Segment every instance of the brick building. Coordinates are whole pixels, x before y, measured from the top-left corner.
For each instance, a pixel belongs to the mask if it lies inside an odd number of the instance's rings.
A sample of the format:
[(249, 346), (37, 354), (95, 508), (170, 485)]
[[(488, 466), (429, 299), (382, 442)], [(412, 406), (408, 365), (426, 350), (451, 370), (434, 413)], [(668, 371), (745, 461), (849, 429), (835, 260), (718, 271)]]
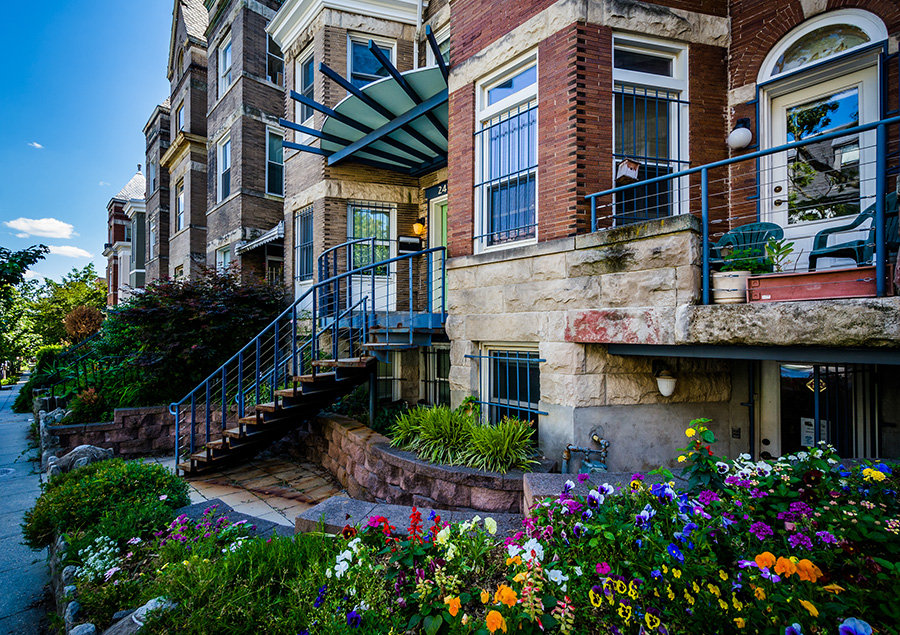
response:
[(144, 128), (146, 143), (146, 164), (147, 168), (145, 202), (146, 200), (146, 241), (145, 260), (146, 278), (148, 282), (169, 276), (169, 237), (171, 228), (169, 210), (170, 198), (168, 170), (162, 166), (162, 157), (169, 148), (170, 130), (170, 103), (168, 97), (163, 103), (157, 106)]
[[(595, 436), (610, 441), (608, 464), (614, 470), (646, 469), (670, 461), (690, 418), (710, 417), (722, 455), (780, 456), (828, 440), (845, 456), (900, 456), (900, 401), (891, 390), (893, 369), (900, 363), (899, 300), (890, 290), (897, 249), (897, 208), (900, 6), (883, 0), (691, 1), (457, 0), (423, 6), (413, 2), (357, 3), (341, 8), (313, 0), (287, 1), (268, 28), (285, 53), (287, 134), (285, 204), (286, 272), (299, 298), (317, 279), (317, 257), (347, 239), (374, 238), (385, 258), (396, 254), (401, 236), (421, 235), (427, 245), (448, 247), (446, 279), (420, 267), (418, 283), (429, 280), (446, 290), (448, 357), (443, 373), (453, 406), (474, 395), (489, 420), (512, 414), (535, 422), (543, 454), (559, 460), (569, 444), (597, 451)], [(382, 129), (401, 129), (400, 98), (385, 97), (393, 83), (373, 46), (411, 83), (436, 62), (425, 44), (426, 25), (449, 47), (446, 167), (410, 169), (411, 156), (397, 153)], [(393, 398), (423, 398), (429, 356), (423, 349), (392, 353)], [(727, 290), (746, 302), (714, 305), (713, 270), (720, 265)], [(393, 111), (358, 135), (350, 129), (379, 108)], [(358, 87), (378, 81), (359, 96), (321, 63)]]
[(141, 236), (139, 245), (143, 246), (143, 228), (145, 178), (138, 164), (138, 171), (129, 181), (108, 203), (108, 241), (104, 246), (103, 254), (107, 259), (106, 281), (107, 289), (107, 306), (114, 306), (127, 297), (132, 289), (144, 287), (143, 254), (134, 254), (135, 234), (136, 225)]
[[(168, 244), (168, 269), (165, 273), (171, 278), (194, 277), (206, 263), (207, 220), (206, 213), (207, 169), (207, 42), (206, 37), (207, 13), (202, 0), (176, 0), (174, 5), (167, 74), (171, 87), (170, 102), (169, 145), (159, 160), (159, 168), (168, 174), (169, 183), (167, 205), (169, 211)], [(164, 271), (157, 266), (158, 275), (162, 276)]]

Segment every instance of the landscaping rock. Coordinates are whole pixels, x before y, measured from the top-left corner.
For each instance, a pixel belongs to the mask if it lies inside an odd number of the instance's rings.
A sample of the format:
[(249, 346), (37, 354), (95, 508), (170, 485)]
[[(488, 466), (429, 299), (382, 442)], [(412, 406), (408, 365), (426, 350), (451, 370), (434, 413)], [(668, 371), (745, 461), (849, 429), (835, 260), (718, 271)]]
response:
[(71, 584), (65, 586), (63, 590), (64, 597), (72, 597), (75, 595), (77, 588), (75, 584)]
[(96, 462), (113, 458), (113, 451), (89, 445), (81, 445), (72, 450), (64, 456), (60, 458), (51, 457), (48, 461), (48, 475), (53, 476), (57, 474), (68, 472), (76, 468)]
[(125, 618), (129, 616), (134, 613), (135, 609), (127, 609), (118, 611), (113, 615), (112, 619), (114, 622)]
[(74, 584), (76, 577), (78, 567), (74, 565), (68, 565), (62, 570), (61, 577), (61, 581), (64, 586), (67, 587)]
[(134, 611), (130, 611), (127, 616), (116, 621), (108, 629), (103, 632), (103, 635), (133, 635), (142, 629), (142, 624), (136, 623), (132, 618)]
[(139, 626), (143, 626), (150, 612), (160, 610), (169, 610), (175, 608), (175, 604), (161, 596), (151, 600), (144, 605), (135, 610), (130, 617), (133, 622)]
[(76, 626), (69, 631), (69, 635), (97, 635), (97, 630), (94, 624), (86, 623)]
[(78, 619), (81, 609), (80, 603), (76, 600), (74, 600), (67, 605), (64, 614), (64, 619), (67, 631), (70, 630)]

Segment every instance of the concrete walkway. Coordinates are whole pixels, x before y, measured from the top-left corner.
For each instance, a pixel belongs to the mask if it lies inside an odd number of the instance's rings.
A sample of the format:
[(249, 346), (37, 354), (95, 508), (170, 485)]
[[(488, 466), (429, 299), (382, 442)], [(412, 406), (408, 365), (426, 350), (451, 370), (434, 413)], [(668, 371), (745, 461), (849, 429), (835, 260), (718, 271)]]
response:
[(40, 492), (40, 480), (39, 463), (29, 460), (37, 457), (37, 449), (30, 449), (27, 437), (33, 419), (31, 415), (20, 415), (12, 412), (12, 406), (24, 379), (15, 387), (0, 391), (0, 494), (0, 588), (4, 589), (0, 597), (0, 635), (37, 635), (42, 632), (39, 624), (44, 616), (44, 608), (35, 606), (42, 596), (44, 587), (50, 580), (44, 552), (36, 552), (23, 545), (20, 525), (23, 513), (33, 505)]

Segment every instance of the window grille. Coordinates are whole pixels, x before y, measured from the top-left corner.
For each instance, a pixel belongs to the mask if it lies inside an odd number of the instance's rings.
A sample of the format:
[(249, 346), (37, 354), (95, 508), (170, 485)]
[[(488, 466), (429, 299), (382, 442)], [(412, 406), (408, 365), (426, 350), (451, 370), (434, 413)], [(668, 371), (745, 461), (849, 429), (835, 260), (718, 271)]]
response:
[(295, 279), (299, 281), (307, 281), (313, 279), (313, 206), (308, 206), (295, 215), (294, 241), (295, 245), (295, 264), (296, 268)]
[(497, 350), (491, 349), (480, 355), (468, 355), (469, 358), (478, 360), (481, 391), (480, 403), (486, 420), (492, 423), (497, 423), (505, 417), (514, 417), (524, 421), (531, 421), (537, 430), (540, 415), (548, 415), (538, 409), (540, 398), (540, 378), (539, 363), (547, 360), (539, 358), (537, 351), (515, 350)]
[[(390, 204), (371, 202), (353, 202), (348, 205), (348, 240), (367, 238), (375, 238), (374, 262), (390, 259), (391, 218), (395, 208)], [(371, 244), (362, 243), (354, 246), (352, 260), (354, 269), (366, 266), (373, 263)], [(388, 275), (387, 266), (376, 268), (375, 273), (379, 275)]]
[(423, 349), (424, 373), (424, 401), (430, 405), (439, 405), (450, 406), (450, 399), (449, 372), (450, 368), (450, 349), (445, 347), (427, 347)]

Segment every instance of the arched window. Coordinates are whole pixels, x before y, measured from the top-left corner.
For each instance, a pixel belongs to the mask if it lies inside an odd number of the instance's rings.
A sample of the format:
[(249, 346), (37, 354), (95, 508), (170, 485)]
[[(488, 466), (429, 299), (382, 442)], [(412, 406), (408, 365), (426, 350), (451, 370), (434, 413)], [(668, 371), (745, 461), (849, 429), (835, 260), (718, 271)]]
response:
[(767, 55), (760, 69), (759, 81), (762, 82), (782, 76), (825, 60), (887, 39), (887, 29), (878, 17), (866, 11), (855, 9), (845, 9), (821, 14), (805, 22), (788, 33)]
[(178, 53), (176, 68), (176, 74), (179, 78), (183, 74), (184, 70), (184, 54), (183, 50)]

